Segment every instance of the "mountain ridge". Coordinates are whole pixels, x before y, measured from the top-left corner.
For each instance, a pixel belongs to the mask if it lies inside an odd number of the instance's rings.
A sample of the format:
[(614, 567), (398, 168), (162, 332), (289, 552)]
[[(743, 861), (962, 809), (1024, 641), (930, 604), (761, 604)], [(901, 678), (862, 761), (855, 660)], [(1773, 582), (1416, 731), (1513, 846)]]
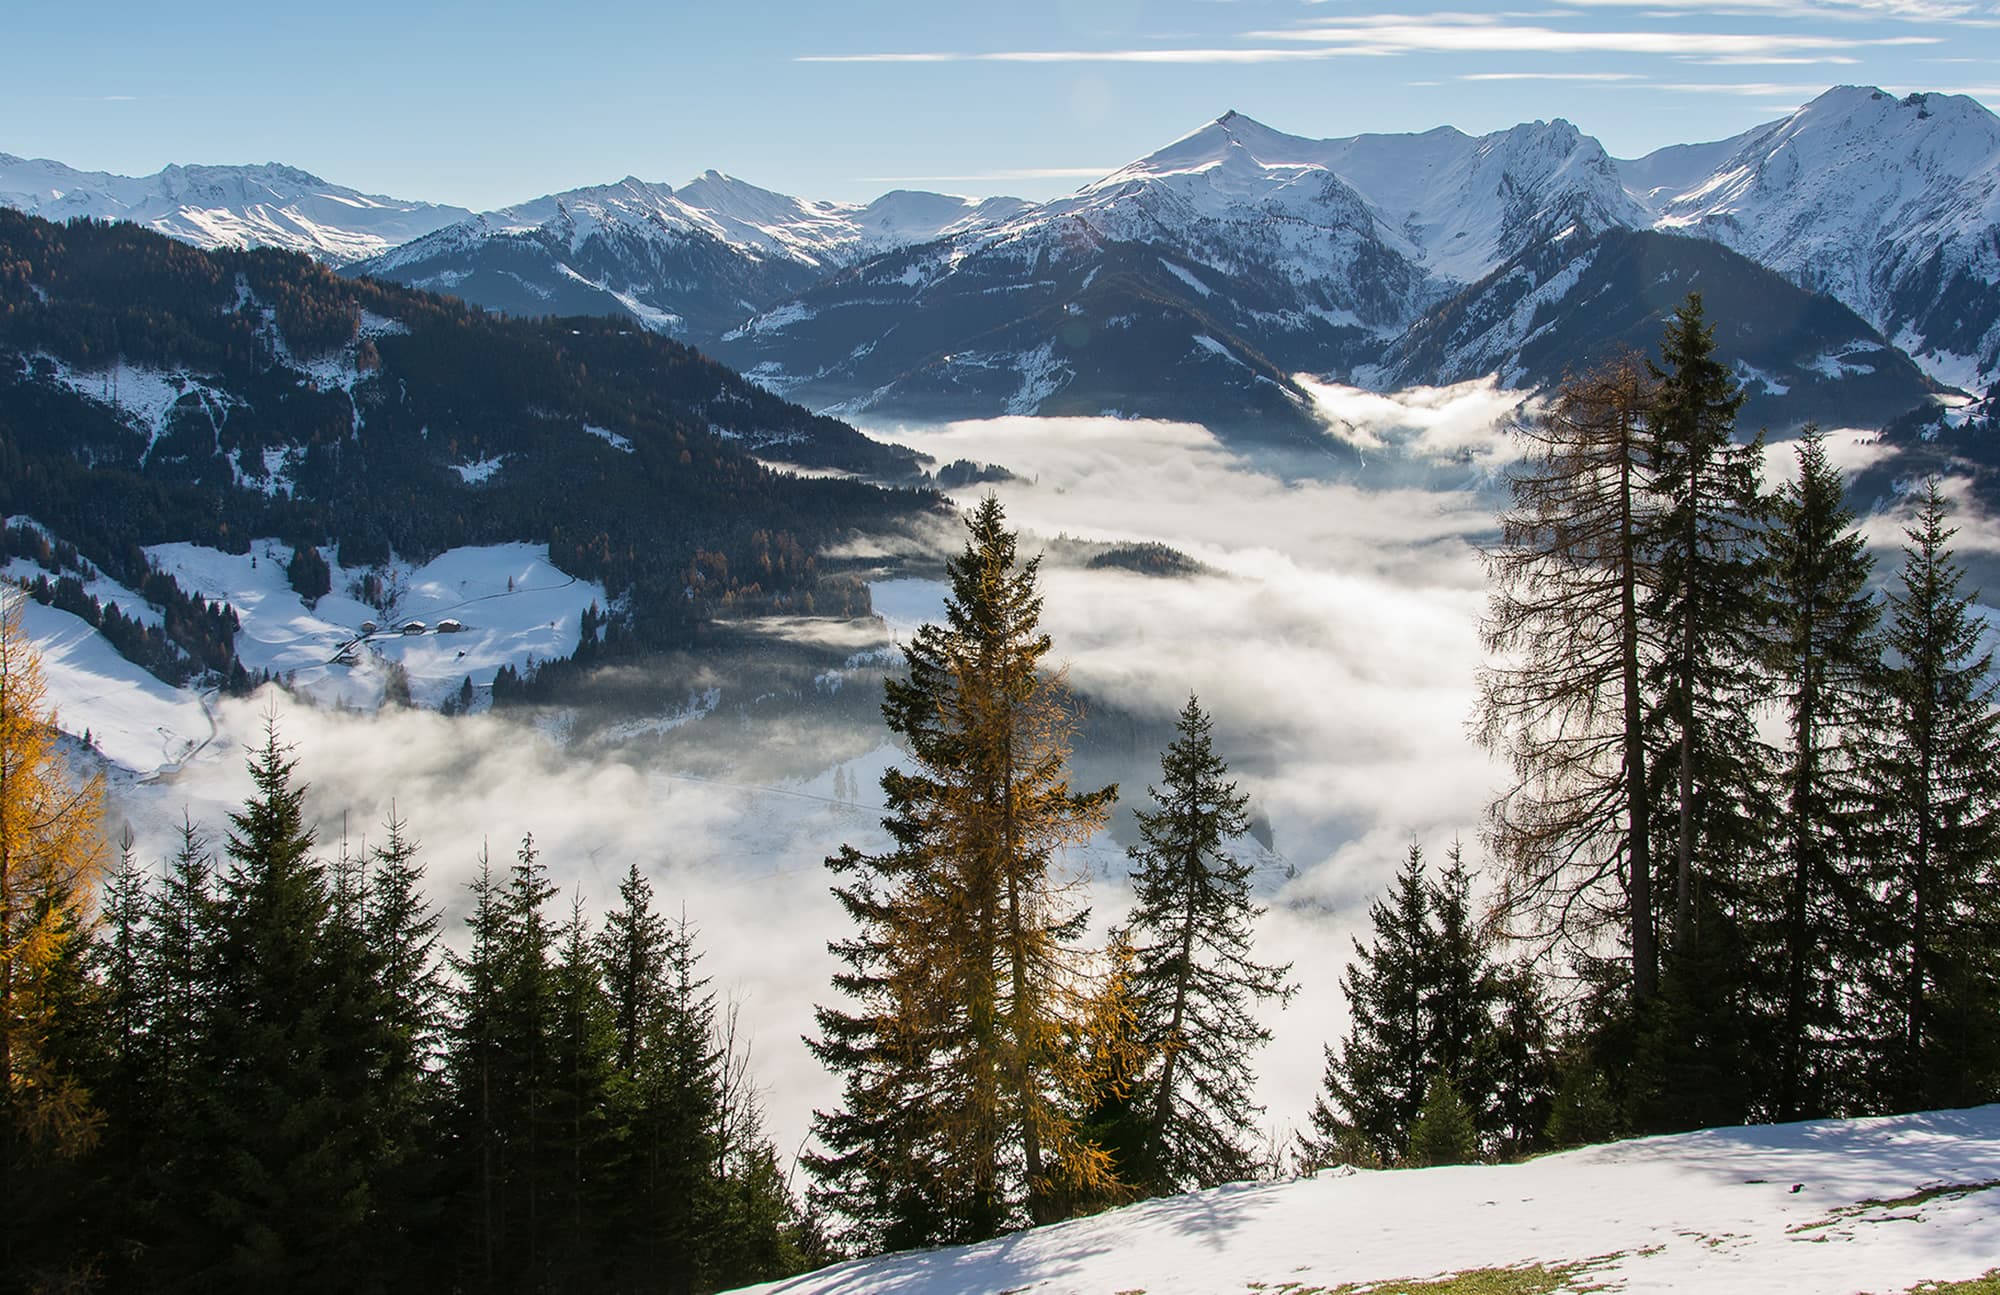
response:
[[(1087, 406), (1086, 387), (1142, 392), (1176, 386), (1177, 372), (1219, 355), (1281, 386), (1295, 372), (1345, 381), (1439, 381), (1471, 358), (1417, 345), (1412, 334), (1439, 335), (1433, 315), (1522, 256), (1540, 265), (1613, 229), (1677, 234), (1719, 246), (1851, 310), (1922, 370), (1922, 380), (1879, 398), (1923, 404), (1937, 385), (1980, 394), (2000, 382), (2000, 118), (1964, 95), (1890, 95), (1873, 87), (1836, 86), (1784, 117), (1720, 141), (1672, 145), (1624, 160), (1562, 116), (1475, 136), (1444, 125), (1420, 132), (1313, 139), (1280, 131), (1232, 109), (1064, 197), (1038, 203), (892, 191), (865, 205), (797, 199), (711, 168), (678, 189), (630, 177), (470, 215), (344, 268), (455, 295), (510, 314), (620, 314), (715, 353), (775, 389), (827, 409), (964, 416)], [(1051, 358), (1080, 328), (1069, 293), (1093, 292), (1097, 337), (1161, 306), (1189, 321), (1152, 340), (1172, 352), (1147, 363), (1134, 347), (1121, 368), (1084, 383)], [(1144, 248), (1185, 290), (1153, 282), (1124, 306), (1107, 300), (1090, 259), (1111, 245)], [(1477, 354), (1531, 346), (1530, 335), (1485, 332)], [(1276, 435), (1302, 434), (1312, 415), (1292, 402)], [(1532, 386), (1560, 377), (1540, 368), (1520, 374)], [(921, 355), (908, 350), (911, 329), (933, 342)], [(1019, 297), (1012, 313), (975, 298)], [(1429, 371), (1411, 369), (1417, 352), (1438, 354)]]

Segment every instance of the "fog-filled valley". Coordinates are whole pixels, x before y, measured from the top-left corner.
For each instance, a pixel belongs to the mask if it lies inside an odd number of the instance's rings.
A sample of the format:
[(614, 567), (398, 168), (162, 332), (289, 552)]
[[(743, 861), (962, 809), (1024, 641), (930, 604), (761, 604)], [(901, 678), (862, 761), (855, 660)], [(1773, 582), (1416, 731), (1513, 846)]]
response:
[[(1130, 420), (1018, 418), (867, 430), (935, 457), (1005, 466), (1008, 478), (952, 492), (962, 508), (993, 492), (1020, 533), (1023, 555), (1042, 554), (1043, 622), (1084, 713), (1072, 767), (1076, 786), (1120, 785), (1112, 827), (1058, 865), (1088, 875), (1097, 935), (1130, 905), (1125, 849), (1180, 707), (1193, 692), (1216, 719), (1217, 748), (1252, 801), (1253, 833), (1233, 845), (1255, 868), (1260, 954), (1294, 964), (1298, 995), (1262, 1013), (1275, 1039), (1254, 1061), (1269, 1137), (1288, 1145), (1320, 1081), (1323, 1047), (1346, 1027), (1338, 973), (1410, 842), (1439, 857), (1455, 839), (1480, 867), (1483, 815), (1505, 772), (1469, 735), (1487, 587), (1479, 547), (1491, 541), (1526, 396), (1481, 383), (1386, 396), (1327, 387), (1318, 394), (1365, 464), (1244, 455), (1195, 425)], [(775, 1141), (788, 1157), (839, 1089), (803, 1047), (836, 965), (824, 946), (846, 930), (822, 860), (843, 843), (882, 849), (880, 774), (899, 755), (881, 721), (881, 678), (917, 625), (941, 612), (943, 559), (965, 543), (959, 523), (940, 516), (918, 529), (854, 540), (829, 557), (871, 579), (875, 619), (765, 617), (721, 624), (707, 646), (642, 666), (612, 665), (559, 702), (447, 716), (425, 708), (355, 709), (270, 688), (213, 706), (218, 736), (177, 769), (114, 775), (109, 816), (132, 827), (145, 860), (168, 854), (185, 811), (215, 834), (252, 789), (243, 764), (270, 716), (297, 753), (322, 852), (377, 841), (392, 806), (422, 841), (431, 889), (458, 947), (481, 849), (501, 866), (530, 832), (563, 893), (602, 913), (630, 863), (652, 878), (663, 905), (697, 925), (713, 985), (740, 1006)], [(1096, 560), (1146, 544), (1167, 545), (1190, 561), (1155, 575)], [(1866, 529), (1885, 566), (1902, 540), (1898, 499), (1884, 497)], [(1828, 442), (1841, 466), (1858, 472), (1886, 452), (1870, 435), (1836, 432)], [(2000, 531), (1962, 511), (1959, 552), (1981, 566)], [(98, 700), (57, 696), (71, 728)], [(1774, 480), (1786, 473), (1792, 447), (1780, 442), (1766, 456)]]

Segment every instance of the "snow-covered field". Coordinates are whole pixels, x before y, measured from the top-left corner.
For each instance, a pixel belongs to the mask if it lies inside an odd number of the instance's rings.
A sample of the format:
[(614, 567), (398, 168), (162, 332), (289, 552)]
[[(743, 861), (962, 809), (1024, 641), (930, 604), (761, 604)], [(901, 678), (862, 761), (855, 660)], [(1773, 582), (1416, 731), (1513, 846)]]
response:
[(149, 772), (181, 762), (210, 738), (212, 727), (200, 699), (191, 692), (169, 686), (119, 654), (97, 630), (76, 615), (37, 603), (15, 588), (0, 593), (22, 606), (25, 631), (40, 653), (48, 703), (56, 709), (60, 728), (76, 737), (88, 735), (94, 747), (108, 759), (129, 770)]
[(1787, 1292), (1802, 1295), (1903, 1292), (1923, 1281), (1965, 1281), (2000, 1266), (2000, 1105), (1965, 1111), (1708, 1131), (1594, 1147), (1520, 1164), (1391, 1171), (1334, 1170), (1287, 1183), (1238, 1185), (1146, 1203), (977, 1245), (859, 1261), (755, 1290), (801, 1295), (954, 1293), (1208, 1295), (1269, 1289), (1299, 1295), (1352, 1283), (1389, 1295), (1398, 1282), (1495, 1267), (1581, 1265), (1555, 1289), (1625, 1292)]
[[(451, 550), (422, 565), (396, 561), (373, 571), (387, 592), (386, 610), (358, 600), (355, 587), (365, 572), (342, 569), (327, 550), (333, 591), (308, 608), (286, 579), (292, 549), (274, 540), (257, 540), (244, 555), (187, 544), (153, 545), (147, 555), (192, 595), (228, 602), (240, 615), (237, 655), (252, 674), (270, 670), (315, 703), (371, 711), (381, 703), (392, 662), (407, 671), (413, 703), (434, 708), (470, 679), (478, 696), (500, 669), (568, 655), (576, 649), (584, 609), (607, 604), (603, 586), (569, 577), (549, 563), (546, 546), (518, 543)], [(125, 771), (145, 776), (177, 765), (214, 735), (209, 708), (195, 691), (170, 687), (123, 658), (94, 630), (78, 617), (26, 600), (27, 630), (44, 657), (50, 699), (64, 731), (79, 737), (88, 731), (97, 749)], [(157, 625), (160, 615), (136, 594), (100, 576), (85, 582), (87, 591)], [(17, 559), (4, 570), (11, 579), (45, 574), (32, 563)], [(448, 618), (463, 626), (455, 632), (437, 632)], [(403, 633), (414, 622), (428, 632)]]

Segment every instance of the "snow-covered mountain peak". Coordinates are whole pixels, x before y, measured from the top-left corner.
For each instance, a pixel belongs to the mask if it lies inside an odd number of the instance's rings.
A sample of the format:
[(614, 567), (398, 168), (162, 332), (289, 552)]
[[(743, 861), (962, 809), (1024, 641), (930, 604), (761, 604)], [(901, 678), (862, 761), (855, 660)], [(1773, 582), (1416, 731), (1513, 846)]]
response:
[(463, 209), (369, 194), (330, 183), (302, 169), (278, 163), (245, 166), (169, 165), (151, 176), (136, 177), (77, 170), (58, 162), (0, 154), (0, 203), (57, 221), (81, 216), (138, 223), (204, 248), (270, 246), (304, 252), (339, 265), (372, 256), (469, 216)]
[[(1655, 187), (1647, 195), (1657, 227), (1718, 240), (1801, 283), (1837, 297), (1896, 339), (1937, 378), (1958, 385), (1985, 385), (2000, 368), (2000, 320), (1996, 320), (1993, 284), (2000, 281), (2000, 118), (1970, 97), (1935, 94), (1895, 96), (1874, 87), (1844, 86), (1829, 90), (1784, 119), (1737, 137), (1703, 174), (1682, 174), (1680, 185)], [(1671, 170), (1644, 159), (1630, 170), (1652, 170), (1655, 181)]]
[(1229, 167), (1242, 176), (1256, 168), (1293, 174), (1304, 168), (1325, 169), (1324, 143), (1285, 134), (1232, 110), (1084, 188), (1083, 193), (1120, 189), (1135, 180), (1160, 179), (1180, 175), (1202, 174), (1219, 167)]

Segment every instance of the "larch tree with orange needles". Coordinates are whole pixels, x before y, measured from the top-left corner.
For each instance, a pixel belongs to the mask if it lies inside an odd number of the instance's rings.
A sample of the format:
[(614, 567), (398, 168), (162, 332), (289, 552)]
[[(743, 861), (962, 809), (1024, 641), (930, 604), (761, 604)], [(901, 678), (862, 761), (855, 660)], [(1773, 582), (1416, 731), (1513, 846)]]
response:
[(855, 1223), (855, 1241), (871, 1249), (976, 1239), (1059, 1213), (1062, 1201), (1104, 1195), (1113, 1173), (1108, 1155), (1078, 1137), (1076, 1113), (1091, 1082), (1074, 1030), (1095, 990), (1095, 960), (1077, 946), (1086, 916), (1077, 878), (1065, 878), (1055, 864), (1064, 847), (1081, 843), (1104, 823), (1116, 788), (1081, 793), (1069, 786), (1067, 762), (1077, 718), (1060, 676), (1043, 668), (1052, 643), (1039, 624), (1038, 558), (1021, 562), (998, 502), (989, 496), (969, 518), (967, 547), (950, 565), (944, 623), (923, 626), (906, 649), (908, 676), (886, 682), (885, 719), (909, 750), (908, 763), (883, 775), (892, 849), (875, 856), (848, 847), (828, 863), (844, 880), (836, 889), (859, 933), (831, 947), (849, 968), (834, 980), (854, 1008), (820, 1008), (815, 1054), (848, 1077), (844, 1107), (816, 1123), (824, 1152), (806, 1160), (819, 1180), (818, 1200)]
[(63, 1029), (62, 1013), (72, 1001), (75, 962), (106, 852), (101, 828), (102, 780), (77, 781), (58, 745), (58, 734), (38, 656), (23, 630), (22, 595), (11, 594), (0, 608), (0, 1063), (11, 1157), (71, 1156), (89, 1145), (97, 1124), (88, 1092), (63, 1064), (53, 1038)]

